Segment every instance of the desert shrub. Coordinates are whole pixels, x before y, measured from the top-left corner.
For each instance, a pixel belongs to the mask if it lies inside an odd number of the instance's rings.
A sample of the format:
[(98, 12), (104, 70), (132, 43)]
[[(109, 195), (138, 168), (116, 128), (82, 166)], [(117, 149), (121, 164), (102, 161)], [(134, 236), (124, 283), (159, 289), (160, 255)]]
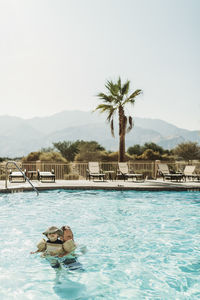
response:
[(175, 157), (173, 155), (163, 154), (160, 159), (160, 160), (165, 161), (170, 161), (168, 160), (172, 161), (175, 161)]
[(118, 152), (114, 152), (110, 153), (106, 151), (101, 151), (100, 157), (100, 161), (107, 162), (117, 161), (118, 159)]
[(113, 152), (108, 154), (107, 154), (105, 158), (105, 161), (110, 161), (110, 162), (114, 161), (118, 161), (118, 152)]
[(78, 161), (99, 160), (100, 154), (101, 151), (105, 151), (104, 147), (101, 146), (98, 142), (94, 141), (88, 141), (78, 140), (74, 142), (68, 141), (53, 143), (54, 147), (59, 150), (63, 157), (64, 157), (69, 161)]
[(74, 159), (76, 155), (79, 151), (78, 147), (78, 143), (76, 142), (66, 141), (61, 142), (53, 143), (54, 147), (58, 150), (65, 159), (69, 161), (74, 161)]
[(24, 162), (27, 161), (25, 162), (32, 161), (36, 161), (40, 159), (40, 156), (41, 152), (39, 151), (35, 152), (32, 152), (27, 155), (27, 156), (22, 158), (22, 162)]
[(138, 144), (135, 144), (135, 145), (128, 148), (127, 152), (131, 155), (135, 155), (139, 156), (143, 154), (146, 150), (150, 149), (154, 152), (157, 152), (162, 155), (166, 154), (170, 155), (171, 152), (168, 150), (164, 149), (160, 146), (154, 143), (146, 143), (142, 146)]
[[(118, 151), (116, 152), (112, 152), (110, 153), (106, 152), (102, 152), (101, 161), (113, 162), (115, 161), (117, 162), (119, 158), (119, 156)], [(133, 159), (133, 157), (127, 153), (125, 153), (125, 161), (128, 161)]]
[(156, 153), (157, 152), (160, 154), (164, 154), (165, 152), (165, 150), (160, 146), (154, 143), (145, 143), (143, 147), (143, 151), (145, 152), (145, 150), (151, 149), (152, 151)]
[(148, 150), (145, 150), (143, 154), (137, 157), (137, 159), (146, 160), (157, 160), (161, 158), (161, 156), (159, 152), (155, 152), (151, 149), (146, 149)]
[(196, 159), (200, 159), (200, 146), (195, 142), (185, 142), (180, 144), (176, 147), (173, 149), (173, 153), (180, 159), (184, 159), (184, 160), (188, 161)]
[(75, 157), (75, 161), (83, 162), (84, 161), (100, 161), (101, 159), (101, 151), (89, 152), (91, 151), (80, 151)]
[(135, 155), (133, 154), (137, 155), (141, 155), (144, 151), (143, 146), (142, 146), (138, 144), (137, 144), (133, 146), (132, 146), (127, 149), (127, 153), (130, 155)]
[(64, 174), (64, 180), (79, 180), (79, 175), (77, 174)]
[(67, 163), (67, 160), (60, 154), (62, 153), (56, 152), (44, 152), (38, 151), (36, 152), (32, 152), (25, 157), (22, 158), (22, 162), (30, 162), (39, 160), (44, 161), (50, 161), (62, 163)]
[(45, 153), (41, 153), (39, 159), (42, 161), (51, 161), (61, 163), (67, 163), (67, 160), (60, 154), (62, 153), (56, 152), (43, 152)]

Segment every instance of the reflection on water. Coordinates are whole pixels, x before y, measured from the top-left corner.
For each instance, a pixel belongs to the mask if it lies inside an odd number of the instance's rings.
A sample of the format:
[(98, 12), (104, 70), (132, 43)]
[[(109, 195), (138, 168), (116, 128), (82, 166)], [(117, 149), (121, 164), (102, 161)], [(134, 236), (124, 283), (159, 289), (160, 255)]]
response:
[(67, 299), (71, 300), (76, 299), (82, 299), (82, 297), (86, 297), (87, 295), (86, 290), (86, 286), (83, 284), (77, 281), (74, 281), (70, 280), (67, 276), (67, 272), (65, 275), (61, 273), (63, 271), (58, 271), (56, 275), (55, 283), (54, 284), (53, 289), (55, 293), (56, 294), (62, 299)]

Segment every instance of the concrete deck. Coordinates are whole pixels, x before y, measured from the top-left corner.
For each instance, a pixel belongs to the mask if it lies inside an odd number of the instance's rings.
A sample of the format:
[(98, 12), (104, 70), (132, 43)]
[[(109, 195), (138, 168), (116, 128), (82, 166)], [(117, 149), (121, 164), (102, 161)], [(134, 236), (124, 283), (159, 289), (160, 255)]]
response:
[[(96, 181), (80, 180), (56, 180), (56, 183), (50, 182), (40, 182), (36, 180), (31, 181), (34, 186), (40, 191), (42, 190), (61, 189), (68, 189), (91, 190), (97, 189), (112, 190), (126, 190), (159, 191), (200, 191), (200, 182), (195, 181), (179, 182), (163, 181), (161, 178), (156, 180), (146, 180), (143, 182), (137, 182), (127, 181), (125, 182), (121, 180), (111, 181), (110, 180), (106, 181), (100, 181), (94, 180)], [(7, 182), (7, 190), (5, 187), (5, 181), (0, 181), (0, 193), (7, 193), (27, 191), (32, 191), (32, 188), (28, 182), (19, 182), (13, 183)]]

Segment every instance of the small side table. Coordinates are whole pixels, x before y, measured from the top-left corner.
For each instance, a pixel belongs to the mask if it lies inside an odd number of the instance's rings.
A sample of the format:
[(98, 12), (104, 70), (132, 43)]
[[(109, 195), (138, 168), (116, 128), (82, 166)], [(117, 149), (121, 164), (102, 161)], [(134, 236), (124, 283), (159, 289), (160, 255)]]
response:
[(28, 171), (28, 178), (32, 180), (33, 180), (33, 177), (37, 175), (37, 171)]
[(113, 181), (115, 178), (116, 180), (116, 172), (111, 170), (109, 171), (104, 171), (105, 175), (106, 173), (106, 178)]

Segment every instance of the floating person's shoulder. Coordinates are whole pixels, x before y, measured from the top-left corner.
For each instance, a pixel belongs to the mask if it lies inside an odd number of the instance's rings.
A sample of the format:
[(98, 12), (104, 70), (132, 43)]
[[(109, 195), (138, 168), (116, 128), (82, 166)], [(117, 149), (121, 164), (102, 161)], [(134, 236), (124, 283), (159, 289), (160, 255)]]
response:
[(38, 252), (42, 252), (46, 250), (47, 246), (47, 241), (45, 239), (41, 239), (37, 245), (38, 251)]
[(72, 239), (64, 242), (63, 243), (63, 249), (66, 251), (64, 252), (70, 253), (74, 251), (77, 247), (74, 241)]

